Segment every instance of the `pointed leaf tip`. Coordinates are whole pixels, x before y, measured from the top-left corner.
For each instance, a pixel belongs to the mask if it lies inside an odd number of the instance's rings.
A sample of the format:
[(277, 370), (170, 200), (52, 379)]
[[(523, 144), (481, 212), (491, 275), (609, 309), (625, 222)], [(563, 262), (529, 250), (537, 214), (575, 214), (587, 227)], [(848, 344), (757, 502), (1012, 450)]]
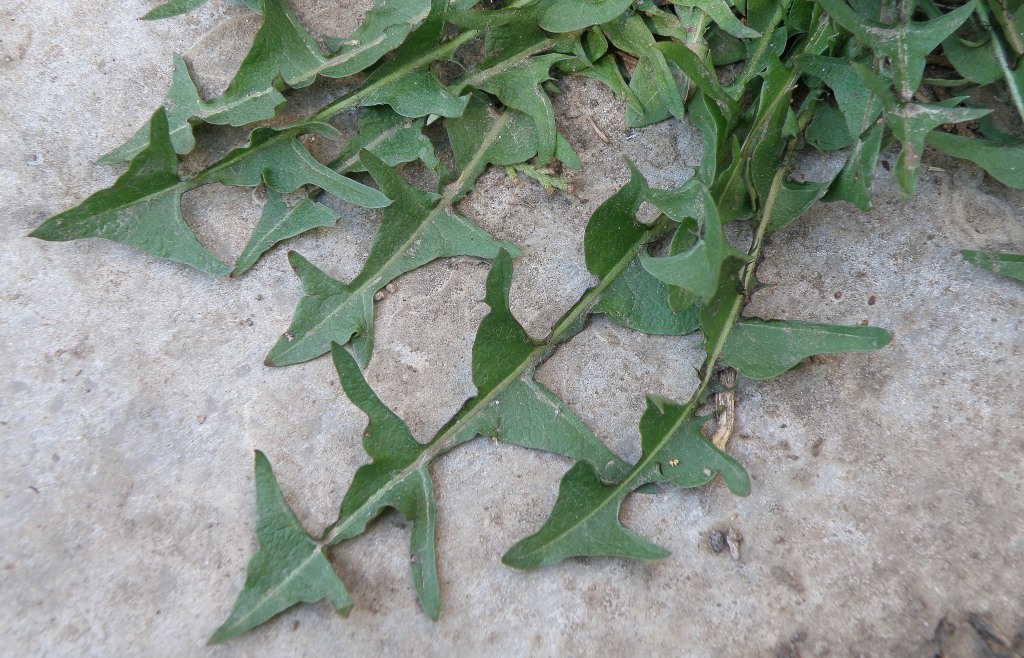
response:
[(153, 114), (149, 124), (148, 144), (132, 159), (126, 171), (109, 187), (97, 192), (75, 207), (49, 218), (33, 231), (30, 236), (49, 241), (66, 241), (85, 238), (101, 238), (138, 248), (159, 258), (188, 265), (213, 275), (226, 275), (232, 270), (200, 244), (182, 216), (180, 202), (183, 189), (177, 176), (178, 159), (171, 145), (166, 112), (162, 106)]
[(339, 614), (345, 614), (354, 605), (347, 591), (330, 564), (322, 547), (308, 535), (286, 502), (266, 455), (257, 449), (254, 456), (258, 551), (250, 560), (245, 584), (228, 618), (210, 638), (209, 644), (217, 644), (233, 638), (267, 621), (281, 612), (300, 602), (314, 602), (326, 598)]

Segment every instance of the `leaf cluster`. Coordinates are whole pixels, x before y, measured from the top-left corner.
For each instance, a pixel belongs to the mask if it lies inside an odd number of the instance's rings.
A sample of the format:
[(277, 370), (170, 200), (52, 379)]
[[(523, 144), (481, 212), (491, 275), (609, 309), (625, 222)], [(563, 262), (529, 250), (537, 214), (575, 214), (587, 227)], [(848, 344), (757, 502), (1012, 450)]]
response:
[[(723, 368), (757, 381), (778, 376), (814, 354), (877, 350), (892, 338), (884, 329), (744, 317), (765, 237), (795, 221), (817, 202), (843, 201), (870, 208), (874, 171), (886, 147), (898, 148), (894, 176), (905, 199), (914, 195), (926, 146), (979, 165), (1004, 184), (1024, 189), (1020, 126), (999, 125), (975, 100), (984, 86), (997, 86), (1024, 115), (1024, 10), (1018, 1), (972, 0), (946, 11), (931, 0), (669, 0), (517, 0), (499, 9), (474, 9), (474, 0), (378, 0), (358, 30), (342, 40), (308, 33), (284, 0), (245, 0), (263, 21), (250, 50), (223, 95), (202, 99), (184, 60), (175, 55), (172, 88), (146, 125), (102, 161), (129, 165), (112, 186), (44, 222), (31, 235), (48, 241), (103, 237), (215, 275), (241, 276), (277, 243), (338, 221), (341, 215), (318, 201), (325, 193), (353, 206), (382, 209), (382, 223), (359, 275), (343, 283), (293, 250), (287, 256), (304, 292), (290, 325), (266, 355), (267, 366), (288, 366), (329, 354), (346, 395), (370, 419), (362, 441), (371, 462), (358, 470), (341, 503), (336, 522), (311, 536), (287, 505), (265, 455), (256, 454), (257, 536), (260, 544), (232, 613), (210, 640), (216, 643), (237, 636), (297, 603), (326, 599), (343, 615), (354, 603), (329, 560), (331, 548), (363, 533), (387, 507), (411, 521), (411, 575), (423, 610), (434, 619), (440, 614), (435, 538), (434, 460), (480, 436), (563, 455), (573, 461), (548, 519), (534, 534), (513, 544), (502, 560), (512, 568), (537, 569), (577, 555), (657, 559), (668, 553), (622, 525), (619, 508), (632, 493), (703, 486), (719, 476), (737, 496), (751, 492), (743, 466), (701, 431), (715, 416), (704, 414)], [(579, 168), (580, 161), (559, 129), (552, 102), (556, 79), (574, 75), (597, 79), (621, 99), (628, 125), (639, 128), (671, 117), (692, 121), (703, 135), (704, 155), (691, 180), (674, 190), (653, 189), (631, 164), (631, 179), (593, 213), (584, 236), (586, 266), (596, 281), (541, 339), (528, 334), (508, 309), (515, 246), (489, 235), (457, 208), (489, 164), (534, 178), (551, 190), (566, 187), (550, 164)], [(436, 259), (457, 256), (492, 259), (484, 300), (491, 309), (478, 328), (472, 354), (473, 395), (427, 443), (416, 442), (405, 423), (379, 400), (361, 375), (373, 354), (375, 299), (389, 282)], [(638, 428), (642, 457), (631, 465), (612, 452), (566, 405), (534, 378), (535, 369), (597, 314), (636, 331), (666, 335), (702, 332), (705, 356), (698, 386), (686, 402), (650, 394)], [(264, 211), (246, 246), (229, 265), (213, 255), (188, 228), (180, 204), (183, 193), (211, 183), (267, 189)], [(197, 146), (193, 129), (200, 124), (247, 126), (248, 140), (199, 173), (184, 174), (178, 160)], [(270, 126), (294, 90), (320, 78), (348, 80), (350, 91), (295, 123)], [(793, 178), (795, 158), (807, 148), (843, 154), (843, 168), (810, 181)], [(971, 263), (1021, 279), (1021, 256), (995, 252), (963, 252)], [(311, 133), (339, 143), (335, 160), (323, 164), (310, 154), (302, 137)], [(170, 0), (144, 17), (165, 19), (197, 8), (205, 0)], [(411, 162), (433, 174), (430, 190), (414, 186), (401, 170)], [(333, 120), (357, 111), (358, 133), (345, 139)], [(727, 240), (724, 225), (736, 221), (748, 238), (742, 251)], [(643, 202), (660, 212), (652, 223), (637, 219)]]

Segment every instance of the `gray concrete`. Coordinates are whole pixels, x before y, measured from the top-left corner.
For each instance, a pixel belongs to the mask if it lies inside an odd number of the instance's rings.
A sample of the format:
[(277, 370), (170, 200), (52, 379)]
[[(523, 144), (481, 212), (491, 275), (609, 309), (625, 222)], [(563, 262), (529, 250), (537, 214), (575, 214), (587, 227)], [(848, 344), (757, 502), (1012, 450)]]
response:
[[(772, 382), (740, 384), (738, 429), (730, 448), (754, 478), (752, 496), (737, 500), (721, 486), (630, 499), (622, 516), (631, 528), (673, 551), (665, 561), (578, 560), (532, 573), (513, 572), (498, 561), (505, 548), (537, 528), (551, 507), (567, 461), (481, 440), (437, 463), (442, 619), (433, 624), (417, 609), (407, 570), (407, 528), (392, 514), (333, 554), (357, 604), (349, 619), (336, 618), (326, 605), (304, 605), (238, 640), (211, 650), (203, 643), (229, 611), (254, 548), (252, 449), (267, 451), (288, 499), (313, 532), (330, 522), (351, 475), (364, 459), (358, 441), (366, 419), (343, 397), (327, 359), (281, 370), (263, 368), (262, 357), (289, 320), (301, 291), (278, 248), (241, 280), (217, 280), (104, 241), (48, 244), (23, 237), (36, 224), (111, 182), (117, 171), (90, 163), (145, 121), (168, 86), (172, 51), (190, 56), (208, 91), (226, 83), (258, 24), (242, 6), (219, 0), (185, 18), (151, 24), (135, 21), (154, 1), (8, 0), (0, 11), (0, 210), (6, 224), (0, 256), (0, 438), (0, 653), (11, 655), (632, 655), (640, 647), (652, 655), (935, 655), (942, 640), (949, 656), (983, 655), (979, 618), (1007, 642), (1024, 630), (1024, 392), (1024, 285), (974, 270), (957, 256), (958, 248), (1024, 248), (1023, 194), (1001, 188), (973, 167), (930, 156), (917, 200), (901, 206), (890, 178), (879, 170), (877, 209), (863, 214), (843, 204), (822, 207), (770, 240), (751, 314), (883, 326), (895, 332), (893, 344), (877, 354), (821, 358)], [(656, 186), (677, 183), (700, 156), (694, 130), (672, 123), (628, 133), (618, 103), (592, 83), (570, 82), (559, 102), (563, 127), (586, 164), (572, 195), (547, 196), (536, 185), (512, 186), (501, 171), (488, 173), (462, 209), (489, 230), (522, 246), (513, 289), (514, 310), (531, 331), (540, 335), (589, 283), (580, 252), (586, 216), (627, 176), (620, 154), (629, 154)], [(473, 391), (467, 364), (487, 264), (456, 258), (403, 277), (378, 309), (378, 346), (367, 379), (420, 437), (428, 437)], [(700, 356), (697, 340), (643, 337), (599, 319), (542, 367), (540, 377), (625, 458), (638, 457), (636, 426), (645, 392), (687, 398)], [(262, 203), (250, 190), (208, 189), (191, 195), (186, 208), (203, 240), (225, 259), (238, 254)], [(341, 279), (356, 274), (378, 218), (346, 209), (341, 224), (289, 244)], [(313, 29), (336, 34), (352, 28), (359, 12), (307, 0), (297, 6)], [(709, 550), (708, 534), (715, 529), (742, 533), (739, 561)], [(603, 144), (583, 114), (591, 115), (612, 141)]]

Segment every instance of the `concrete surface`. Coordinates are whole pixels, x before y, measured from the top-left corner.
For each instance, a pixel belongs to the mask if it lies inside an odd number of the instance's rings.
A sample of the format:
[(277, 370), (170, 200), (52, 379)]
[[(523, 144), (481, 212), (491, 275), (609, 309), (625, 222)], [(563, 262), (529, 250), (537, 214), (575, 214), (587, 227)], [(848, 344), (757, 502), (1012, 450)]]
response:
[[(118, 171), (91, 163), (146, 120), (169, 84), (172, 51), (189, 56), (208, 91), (226, 83), (258, 24), (235, 2), (216, 0), (190, 16), (154, 24), (136, 21), (156, 0), (8, 0), (0, 10), (0, 209), (5, 225), (0, 257), (0, 635), (5, 655), (627, 655), (830, 656), (982, 656), (1024, 632), (1024, 391), (1024, 285), (973, 269), (956, 255), (960, 248), (1022, 249), (1024, 194), (1001, 188), (974, 167), (931, 156), (916, 201), (900, 205), (890, 177), (879, 169), (877, 208), (864, 214), (842, 204), (824, 206), (770, 240), (751, 314), (883, 326), (895, 332), (894, 343), (879, 353), (822, 358), (768, 383), (741, 382), (734, 453), (754, 477), (751, 497), (734, 499), (722, 485), (630, 499), (622, 516), (632, 529), (673, 551), (665, 561), (576, 560), (532, 573), (513, 572), (498, 561), (506, 548), (538, 527), (550, 509), (567, 461), (481, 440), (437, 463), (442, 619), (433, 624), (417, 609), (407, 568), (407, 528), (391, 514), (333, 555), (357, 606), (346, 621), (321, 604), (302, 606), (222, 648), (203, 645), (233, 605), (254, 547), (252, 449), (267, 451), (290, 503), (316, 533), (331, 520), (353, 472), (364, 459), (358, 441), (366, 420), (343, 396), (327, 359), (281, 370), (263, 368), (262, 356), (287, 324), (301, 291), (279, 247), (241, 280), (218, 280), (105, 241), (48, 244), (23, 237), (36, 224), (111, 182)], [(628, 154), (656, 186), (677, 183), (699, 159), (699, 138), (677, 122), (628, 133), (617, 101), (589, 82), (571, 82), (559, 102), (563, 128), (586, 164), (571, 196), (547, 196), (536, 185), (513, 186), (500, 171), (488, 173), (462, 210), (498, 236), (522, 245), (513, 291), (514, 310), (531, 331), (541, 335), (589, 282), (581, 257), (581, 230), (591, 210), (628, 177), (619, 155)], [(378, 309), (377, 349), (367, 378), (419, 437), (427, 437), (473, 392), (467, 362), (487, 264), (459, 258), (404, 276)], [(599, 319), (542, 367), (540, 377), (625, 458), (638, 457), (637, 423), (647, 391), (684, 400), (695, 382), (698, 340), (643, 337)], [(262, 204), (251, 191), (219, 188), (191, 194), (186, 209), (204, 241), (226, 259), (238, 254)], [(340, 226), (289, 243), (344, 281), (356, 274), (378, 221), (374, 213), (346, 211)], [(343, 4), (306, 0), (294, 4), (314, 31), (338, 34), (352, 28), (360, 12)], [(739, 560), (709, 550), (709, 532), (742, 533)], [(601, 142), (583, 114), (590, 114), (612, 141)]]

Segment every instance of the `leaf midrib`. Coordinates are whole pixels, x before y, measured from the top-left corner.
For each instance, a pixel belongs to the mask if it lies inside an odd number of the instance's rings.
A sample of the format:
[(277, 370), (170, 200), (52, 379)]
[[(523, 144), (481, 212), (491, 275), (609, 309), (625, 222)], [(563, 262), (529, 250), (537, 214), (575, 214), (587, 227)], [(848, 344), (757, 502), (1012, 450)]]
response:
[[(546, 339), (532, 350), (520, 364), (483, 396), (471, 398), (469, 406), (457, 412), (454, 423), (447, 425), (424, 446), (422, 452), (406, 467), (395, 475), (382, 487), (360, 506), (360, 510), (383, 499), (410, 475), (442, 454), (473, 437), (460, 441), (460, 435), (482, 410), (486, 409), (494, 399), (504, 392), (510, 384), (519, 380), (526, 371), (536, 366), (572, 325), (595, 305), (604, 291), (635, 258), (644, 245), (665, 232), (665, 225), (659, 222), (641, 236), (626, 253), (595, 286), (588, 290), (580, 299), (554, 326)], [(329, 527), (323, 539), (323, 545), (332, 546), (348, 538), (345, 533), (351, 522), (358, 521), (358, 511)]]
[[(376, 271), (372, 276), (357, 275), (356, 280), (363, 279), (355, 288), (349, 290), (349, 295), (330, 313), (306, 332), (306, 337), (317, 334), (347, 308), (351, 302), (360, 300), (364, 294), (373, 294), (387, 283), (384, 280), (392, 268), (405, 256), (409, 250), (433, 224), (438, 215), (449, 210), (455, 193), (472, 173), (473, 169), (486, 154), (487, 149), (496, 141), (499, 134), (511, 118), (511, 112), (506, 112), (497, 119), (469, 164), (450, 189), (434, 206), (417, 228), (409, 236)], [(306, 341), (300, 340), (294, 342), (293, 346), (280, 354), (278, 360), (286, 357)]]

